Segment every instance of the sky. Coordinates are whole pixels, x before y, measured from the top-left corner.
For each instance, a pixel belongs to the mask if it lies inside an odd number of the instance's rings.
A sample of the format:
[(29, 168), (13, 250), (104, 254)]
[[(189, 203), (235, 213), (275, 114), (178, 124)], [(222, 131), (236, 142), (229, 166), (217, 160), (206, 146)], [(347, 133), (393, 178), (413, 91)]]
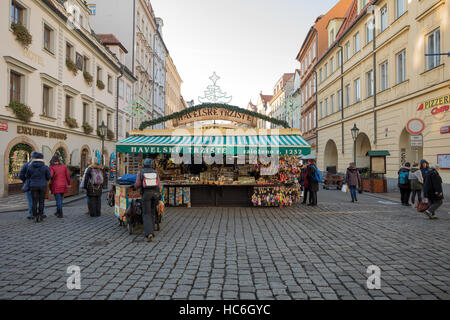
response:
[(182, 94), (186, 102), (194, 99), (195, 105), (199, 103), (198, 97), (203, 96), (207, 86), (211, 84), (210, 77), (215, 71), (220, 78), (217, 83), (225, 93), (234, 97), (230, 104), (246, 108), (250, 99), (256, 105), (259, 93), (272, 94), (274, 86), (284, 73), (293, 73), (299, 66), (296, 57), (309, 30), (318, 16), (324, 14), (336, 4), (339, 0), (151, 0), (155, 15), (164, 20), (163, 38), (176, 67), (183, 81)]

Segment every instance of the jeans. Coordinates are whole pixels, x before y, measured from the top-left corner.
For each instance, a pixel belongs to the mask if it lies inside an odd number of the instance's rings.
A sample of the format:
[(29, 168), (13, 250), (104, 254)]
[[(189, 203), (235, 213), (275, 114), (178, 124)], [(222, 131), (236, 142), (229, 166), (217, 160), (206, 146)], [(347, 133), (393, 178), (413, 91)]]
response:
[(62, 210), (63, 206), (63, 198), (64, 194), (55, 194), (54, 197), (55, 195), (56, 206), (58, 210)]
[(29, 215), (31, 217), (33, 217), (33, 204), (32, 195), (31, 191), (30, 191), (26, 192), (26, 194), (28, 203)]
[(427, 211), (432, 213), (433, 217), (435, 215), (435, 211), (443, 204), (443, 200), (430, 200), (430, 206), (428, 210)]
[(154, 219), (158, 201), (159, 201), (159, 193), (155, 191), (149, 190), (144, 190), (142, 197), (143, 211), (143, 217), (144, 231), (146, 238), (150, 235), (154, 235), (154, 227), (155, 223)]
[(353, 201), (357, 200), (356, 193), (356, 186), (349, 186), (351, 197)]
[(415, 204), (415, 199), (417, 194), (418, 202), (418, 203), (422, 202), (422, 191), (420, 190), (412, 190), (411, 201), (412, 204)]
[(35, 187), (31, 188), (32, 198), (32, 202), (33, 216), (38, 216), (38, 215), (42, 216), (44, 212), (44, 208), (45, 196), (47, 187), (45, 186), (43, 187)]

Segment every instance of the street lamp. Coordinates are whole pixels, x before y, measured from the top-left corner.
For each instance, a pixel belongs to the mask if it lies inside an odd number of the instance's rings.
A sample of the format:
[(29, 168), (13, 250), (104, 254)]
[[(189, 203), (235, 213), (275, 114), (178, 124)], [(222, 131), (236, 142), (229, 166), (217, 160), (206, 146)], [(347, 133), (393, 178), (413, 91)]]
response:
[(360, 129), (354, 123), (354, 127), (351, 130), (352, 137), (354, 142), (354, 162), (356, 166), (356, 143), (359, 133)]
[(104, 123), (104, 121), (102, 121), (102, 123), (99, 127), (99, 134), (102, 140), (102, 166), (104, 166), (104, 143), (105, 137), (107, 133), (107, 127)]

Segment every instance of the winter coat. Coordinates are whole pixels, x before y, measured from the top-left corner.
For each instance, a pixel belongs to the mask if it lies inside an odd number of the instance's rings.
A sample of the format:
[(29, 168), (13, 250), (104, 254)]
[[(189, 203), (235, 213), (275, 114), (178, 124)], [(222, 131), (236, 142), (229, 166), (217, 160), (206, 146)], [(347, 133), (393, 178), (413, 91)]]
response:
[(19, 176), (19, 177), (22, 181), (23, 182), (25, 183), (26, 179), (26, 175), (28, 168), (28, 167), (31, 163), (31, 161), (23, 165), (23, 166), (20, 171)]
[(410, 182), (411, 190), (415, 191), (419, 191), (422, 190), (423, 186), (423, 179), (421, 171), (419, 168), (411, 168), (410, 172), (409, 177)]
[(307, 174), (307, 167), (306, 167), (302, 169), (301, 174), (301, 179), (300, 181), (303, 187), (303, 188), (307, 189), (309, 187), (308, 183)]
[(83, 181), (83, 188), (87, 190), (87, 195), (90, 197), (98, 197), (102, 195), (103, 191), (103, 184), (100, 188), (99, 186), (94, 186), (90, 183), (92, 170), (96, 169), (97, 170), (102, 170), (102, 176), (103, 174), (103, 167), (102, 167), (98, 165), (94, 164), (89, 166), (86, 170), (84, 175), (82, 179)]
[(359, 172), (357, 168), (353, 167), (349, 167), (347, 170), (345, 181), (350, 186), (359, 186), (361, 185), (361, 181)]
[(315, 165), (308, 165), (307, 168), (307, 175), (308, 185), (308, 189), (314, 192), (318, 192), (319, 190), (319, 184), (315, 179), (315, 172), (316, 168)]
[(31, 162), (31, 163), (28, 168), (26, 175), (26, 179), (30, 179), (30, 188), (39, 187), (46, 187), (51, 177), (50, 170), (45, 164), (43, 159), (36, 159)]
[(424, 193), (425, 197), (433, 201), (437, 201), (443, 199), (442, 179), (439, 174), (435, 169), (430, 169), (430, 170), (425, 181), (424, 188)]
[(52, 194), (62, 194), (66, 193), (68, 189), (68, 185), (70, 185), (71, 184), (69, 172), (67, 166), (63, 165), (54, 165), (50, 167), (51, 176), (52, 180), (51, 185), (51, 190)]
[[(408, 179), (406, 184), (400, 184), (400, 180), (398, 183), (398, 187), (402, 189), (410, 189), (411, 187), (409, 181), (409, 179)], [(398, 174), (399, 176), (401, 172), (408, 172), (408, 176), (409, 178), (409, 174), (410, 168), (406, 167), (401, 167), (399, 171), (398, 170)]]

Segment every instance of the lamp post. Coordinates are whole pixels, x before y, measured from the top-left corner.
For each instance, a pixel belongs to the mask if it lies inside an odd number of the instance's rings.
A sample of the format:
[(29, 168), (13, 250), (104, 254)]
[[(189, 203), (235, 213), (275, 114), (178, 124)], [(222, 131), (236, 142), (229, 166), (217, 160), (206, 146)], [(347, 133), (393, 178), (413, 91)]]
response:
[(351, 130), (352, 137), (354, 142), (354, 162), (356, 166), (356, 143), (359, 133), (360, 129), (354, 123), (354, 127)]
[(99, 134), (102, 140), (102, 155), (101, 153), (102, 159), (102, 166), (104, 166), (104, 143), (105, 137), (107, 133), (107, 127), (104, 123), (104, 121), (102, 121), (102, 123), (99, 127)]

